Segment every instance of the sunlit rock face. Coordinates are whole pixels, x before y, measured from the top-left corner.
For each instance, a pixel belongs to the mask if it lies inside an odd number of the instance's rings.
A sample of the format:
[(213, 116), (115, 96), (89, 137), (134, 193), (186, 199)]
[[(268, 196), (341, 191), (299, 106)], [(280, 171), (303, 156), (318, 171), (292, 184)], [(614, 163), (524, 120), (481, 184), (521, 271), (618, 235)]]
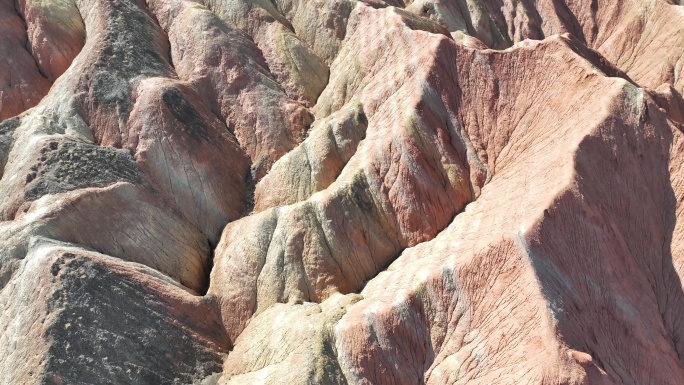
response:
[(0, 384), (375, 384), (684, 384), (684, 71), (684, 7), (676, 0), (604, 1), (496, 0), (0, 0), (0, 307)]

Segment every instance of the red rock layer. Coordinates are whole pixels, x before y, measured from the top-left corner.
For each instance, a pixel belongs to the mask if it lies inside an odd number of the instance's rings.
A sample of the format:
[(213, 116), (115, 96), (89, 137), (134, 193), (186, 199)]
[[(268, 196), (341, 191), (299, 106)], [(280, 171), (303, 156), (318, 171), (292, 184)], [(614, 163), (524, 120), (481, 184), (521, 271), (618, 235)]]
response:
[(684, 150), (683, 7), (671, 1), (623, 2), (440, 0), (393, 1), (205, 0), (25, 0), (0, 4), (0, 133), (0, 375), (0, 383), (395, 384), (684, 384), (682, 204), (684, 193), (680, 165)]

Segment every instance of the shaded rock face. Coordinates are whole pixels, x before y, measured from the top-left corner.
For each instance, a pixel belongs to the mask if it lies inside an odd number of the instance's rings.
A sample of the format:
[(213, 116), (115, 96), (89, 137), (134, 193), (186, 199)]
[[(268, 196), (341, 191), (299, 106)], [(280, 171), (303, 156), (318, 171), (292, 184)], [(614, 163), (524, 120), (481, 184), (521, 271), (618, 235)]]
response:
[(0, 306), (0, 384), (641, 384), (684, 384), (684, 221), (684, 173), (684, 8), (677, 1), (435, 0), (0, 0)]
[[(189, 303), (182, 298), (187, 292), (169, 279), (141, 266), (124, 266), (119, 260), (67, 244), (36, 238), (32, 243), (23, 268), (3, 289), (1, 301), (5, 310), (2, 317), (5, 328), (0, 339), (4, 345), (3, 366), (15, 365), (14, 372), (3, 371), (2, 383), (14, 383), (18, 377), (27, 383), (192, 383), (221, 370), (221, 353), (226, 351), (224, 334), (217, 318), (203, 312), (200, 298), (192, 298)], [(29, 357), (29, 364), (20, 361)]]

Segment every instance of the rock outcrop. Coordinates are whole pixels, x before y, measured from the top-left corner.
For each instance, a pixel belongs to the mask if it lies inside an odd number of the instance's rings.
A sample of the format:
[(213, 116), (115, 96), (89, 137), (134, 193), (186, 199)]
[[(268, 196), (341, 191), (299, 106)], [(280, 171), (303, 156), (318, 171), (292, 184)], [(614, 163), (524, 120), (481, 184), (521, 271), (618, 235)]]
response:
[(684, 384), (684, 171), (684, 7), (674, 0), (615, 1), (409, 0), (0, 0), (0, 317), (0, 384), (520, 384)]

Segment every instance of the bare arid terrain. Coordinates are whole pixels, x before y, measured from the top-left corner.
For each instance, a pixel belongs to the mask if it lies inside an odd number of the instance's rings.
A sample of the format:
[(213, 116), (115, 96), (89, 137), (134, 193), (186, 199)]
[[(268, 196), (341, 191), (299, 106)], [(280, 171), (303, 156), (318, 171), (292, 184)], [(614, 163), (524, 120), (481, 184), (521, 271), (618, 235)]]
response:
[(675, 0), (0, 0), (0, 384), (395, 385), (583, 384), (683, 385), (684, 375), (684, 2)]

